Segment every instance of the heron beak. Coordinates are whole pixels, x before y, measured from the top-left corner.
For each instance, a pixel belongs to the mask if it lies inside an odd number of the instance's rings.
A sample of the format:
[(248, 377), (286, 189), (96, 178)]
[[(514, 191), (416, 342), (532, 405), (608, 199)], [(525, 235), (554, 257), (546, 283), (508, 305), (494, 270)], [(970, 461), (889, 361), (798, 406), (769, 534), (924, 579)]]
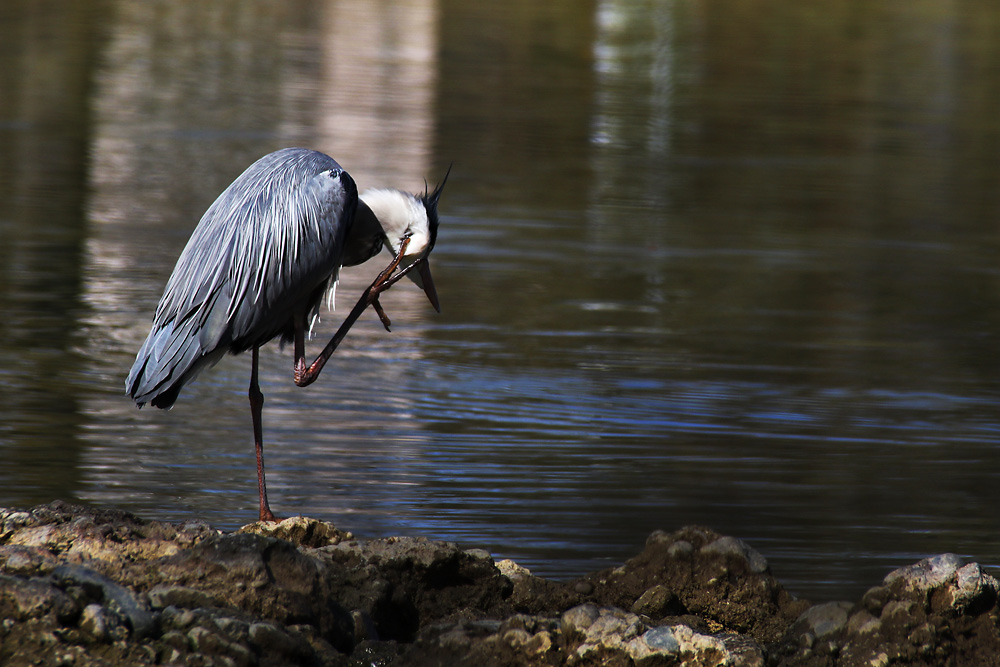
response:
[(440, 313), (441, 311), (437, 294), (430, 271), (428, 260), (425, 258), (418, 260), (416, 271), (412, 271), (406, 275), (424, 291), (435, 310)]

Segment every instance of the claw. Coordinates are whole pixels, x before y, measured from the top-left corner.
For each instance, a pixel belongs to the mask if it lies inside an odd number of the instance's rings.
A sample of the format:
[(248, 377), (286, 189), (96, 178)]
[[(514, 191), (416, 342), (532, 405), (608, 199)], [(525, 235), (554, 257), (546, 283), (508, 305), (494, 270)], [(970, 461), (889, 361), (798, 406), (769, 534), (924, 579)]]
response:
[(371, 304), (378, 315), (387, 333), (391, 331), (391, 322), (384, 310), (377, 296)]

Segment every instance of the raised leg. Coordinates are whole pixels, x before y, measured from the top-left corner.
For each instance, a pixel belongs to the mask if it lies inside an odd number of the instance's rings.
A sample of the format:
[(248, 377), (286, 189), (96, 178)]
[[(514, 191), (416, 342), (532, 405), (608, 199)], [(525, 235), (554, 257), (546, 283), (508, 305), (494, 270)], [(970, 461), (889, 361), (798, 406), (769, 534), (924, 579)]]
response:
[(294, 377), (295, 384), (303, 388), (316, 380), (328, 360), (353, 325), (368, 306), (373, 304), (385, 328), (389, 331), (390, 323), (378, 300), (379, 295), (388, 289), (424, 259), (410, 265), (394, 275), (393, 274), (401, 261), (409, 242), (409, 238), (404, 238), (396, 257), (365, 291), (357, 303), (328, 344), (308, 368), (304, 368), (304, 360), (301, 368), (296, 361)]
[(259, 493), (259, 521), (276, 521), (277, 519), (270, 510), (267, 496), (263, 458), (262, 427), (262, 418), (263, 396), (259, 388), (258, 379), (258, 362), (259, 356), (258, 347), (254, 346), (252, 350), (252, 360), (251, 379), (248, 393), (251, 410), (256, 452)]

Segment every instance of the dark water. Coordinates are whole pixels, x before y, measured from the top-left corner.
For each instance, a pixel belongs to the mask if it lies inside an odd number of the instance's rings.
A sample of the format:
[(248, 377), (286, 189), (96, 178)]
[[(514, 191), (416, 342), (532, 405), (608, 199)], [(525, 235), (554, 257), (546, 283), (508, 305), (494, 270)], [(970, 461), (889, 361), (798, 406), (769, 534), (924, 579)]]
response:
[[(670, 0), (584, 3), (348, 2), (57, 2), (14, 0), (0, 10), (0, 505), (26, 505), (66, 497), (175, 521), (197, 516), (229, 529), (256, 517), (255, 473), (246, 392), (249, 358), (229, 358), (187, 389), (173, 412), (133, 409), (121, 387), (174, 261), (205, 207), (248, 163), (279, 146), (306, 145), (334, 155), (362, 184), (421, 188), (453, 163), (433, 265), (445, 312), (436, 316), (411, 286), (393, 290), (384, 303), (397, 326), (387, 335), (370, 315), (356, 327), (318, 383), (303, 391), (291, 384), (291, 354), (273, 347), (262, 354), (269, 483), (274, 509), (329, 519), (361, 536), (409, 533), (485, 547), (547, 576), (570, 576), (619, 562), (638, 551), (649, 531), (699, 523), (750, 541), (794, 593), (817, 599), (855, 598), (893, 567), (948, 550), (990, 565), (1000, 564), (1000, 340), (1000, 7), (990, 3)], [(377, 268), (374, 264), (344, 277), (337, 313), (324, 316), (315, 351)]]

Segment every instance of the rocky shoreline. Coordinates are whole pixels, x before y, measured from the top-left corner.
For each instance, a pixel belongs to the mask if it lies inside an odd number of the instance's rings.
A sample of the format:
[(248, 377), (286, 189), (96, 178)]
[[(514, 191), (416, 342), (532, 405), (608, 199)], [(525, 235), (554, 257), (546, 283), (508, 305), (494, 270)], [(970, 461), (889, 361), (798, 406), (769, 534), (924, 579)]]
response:
[(240, 667), (259, 665), (442, 665), (717, 666), (746, 667), (781, 666), (1000, 665), (1000, 616), (997, 580), (975, 564), (946, 553), (892, 572), (857, 601), (814, 605), (791, 597), (771, 574), (765, 558), (742, 541), (698, 526), (651, 534), (643, 551), (619, 567), (596, 572), (567, 583), (538, 578), (512, 561), (495, 562), (487, 552), (418, 538), (359, 540), (327, 523), (300, 517), (224, 533), (199, 522), (176, 524), (144, 520), (129, 513), (56, 503), (26, 510), (0, 509), (0, 665), (184, 665)]

